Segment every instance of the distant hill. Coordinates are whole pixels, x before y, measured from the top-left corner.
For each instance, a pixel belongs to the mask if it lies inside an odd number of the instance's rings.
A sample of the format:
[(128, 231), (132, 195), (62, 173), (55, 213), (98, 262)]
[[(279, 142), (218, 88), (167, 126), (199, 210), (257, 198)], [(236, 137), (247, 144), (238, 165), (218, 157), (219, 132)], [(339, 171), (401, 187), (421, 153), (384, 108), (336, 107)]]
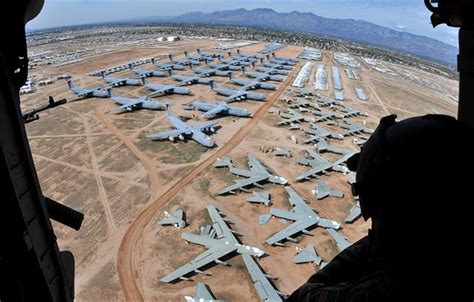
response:
[(219, 11), (209, 13), (195, 12), (160, 20), (169, 22), (184, 23), (194, 23), (230, 25), (234, 25), (302, 32), (334, 37), (361, 42), (381, 47), (405, 52), (448, 64), (455, 65), (458, 52), (457, 48), (437, 40), (426, 37), (398, 31), (361, 20), (325, 18), (311, 13), (303, 13), (295, 11), (288, 13), (279, 13), (271, 9), (256, 9), (252, 10), (239, 9), (235, 10)]

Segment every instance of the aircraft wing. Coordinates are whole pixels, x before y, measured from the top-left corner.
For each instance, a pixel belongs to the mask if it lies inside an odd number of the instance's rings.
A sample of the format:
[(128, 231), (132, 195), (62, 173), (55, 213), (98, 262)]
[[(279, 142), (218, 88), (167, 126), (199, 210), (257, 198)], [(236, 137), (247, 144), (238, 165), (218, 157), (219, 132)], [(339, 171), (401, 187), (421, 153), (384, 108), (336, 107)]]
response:
[(128, 108), (132, 108), (139, 104), (143, 103), (143, 100), (135, 100), (137, 101), (128, 102), (123, 104), (123, 105), (113, 108), (110, 112), (114, 111), (127, 110)]
[(231, 103), (237, 101), (237, 98), (244, 96), (248, 95), (247, 94), (247, 92), (238, 92), (234, 94), (223, 100), (224, 101), (228, 103)]
[(92, 96), (93, 94), (93, 90), (85, 90), (77, 94), (80, 97)]
[(234, 245), (227, 245), (223, 242), (221, 245), (217, 245), (213, 247), (199, 255), (190, 262), (184, 265), (173, 272), (162, 278), (159, 280), (162, 282), (168, 283), (176, 280), (181, 278), (190, 273), (200, 273), (199, 269), (202, 267), (214, 262), (220, 258), (225, 256), (233, 252), (238, 248)]
[(301, 253), (297, 255), (292, 259), (292, 262), (297, 264), (301, 263), (305, 263), (313, 261), (313, 257), (311, 257), (307, 254)]
[(226, 241), (230, 241), (237, 242), (237, 241), (233, 233), (224, 220), (224, 219), (218, 211), (214, 206), (209, 206), (207, 207), (209, 215), (213, 223), (213, 226), (216, 231), (217, 238), (221, 239), (225, 237)]
[(250, 185), (252, 185), (264, 180), (268, 179), (268, 176), (264, 175), (257, 175), (259, 176), (251, 177), (250, 178), (240, 181), (239, 181), (221, 190), (218, 194), (221, 195), (228, 193), (232, 193), (235, 191)]
[(195, 130), (202, 131), (206, 129), (208, 129), (216, 125), (217, 123), (217, 121), (211, 121), (213, 122), (209, 122), (205, 124), (194, 126), (193, 127)]
[(205, 285), (206, 284), (200, 283), (197, 284), (196, 294), (196, 298), (200, 299), (202, 299), (197, 301), (202, 301), (202, 300), (206, 301), (206, 300), (210, 301), (214, 301), (215, 299)]
[(214, 116), (220, 113), (226, 109), (221, 106), (216, 106), (212, 109), (211, 109), (203, 114), (203, 116), (208, 117)]
[(173, 88), (167, 87), (159, 89), (158, 89), (153, 92), (152, 92), (147, 96), (152, 97), (156, 95), (172, 92), (173, 90)]
[(358, 202), (351, 208), (350, 213), (346, 218), (344, 222), (351, 223), (357, 219), (361, 216), (361, 210), (359, 202)]
[(317, 224), (317, 221), (315, 220), (303, 218), (302, 220), (299, 220), (293, 223), (284, 229), (270, 237), (266, 240), (266, 243), (272, 245), (278, 243), (283, 240), (285, 240), (290, 237), (290, 238), (297, 233), (305, 231), (306, 229), (311, 227)]
[(267, 169), (255, 156), (251, 155), (248, 156), (249, 162), (249, 164), (251, 171), (262, 174), (269, 174), (268, 170)]
[(182, 134), (183, 132), (179, 130), (169, 130), (171, 131), (166, 131), (148, 135), (148, 139), (149, 138), (153, 140), (157, 140), (166, 139), (170, 137), (175, 137)]
[(319, 166), (311, 169), (296, 177), (297, 182), (298, 181), (301, 181), (307, 179), (325, 171), (331, 168), (332, 165), (324, 164), (323, 164)]
[(284, 300), (280, 297), (280, 293), (276, 290), (268, 279), (268, 276), (262, 272), (262, 271), (255, 261), (251, 256), (246, 254), (242, 254), (243, 259), (249, 273), (259, 296), (261, 301), (276, 302), (281, 302)]
[(179, 220), (175, 217), (172, 216), (168, 217), (158, 222), (161, 225), (172, 224), (176, 224), (180, 222), (182, 220)]

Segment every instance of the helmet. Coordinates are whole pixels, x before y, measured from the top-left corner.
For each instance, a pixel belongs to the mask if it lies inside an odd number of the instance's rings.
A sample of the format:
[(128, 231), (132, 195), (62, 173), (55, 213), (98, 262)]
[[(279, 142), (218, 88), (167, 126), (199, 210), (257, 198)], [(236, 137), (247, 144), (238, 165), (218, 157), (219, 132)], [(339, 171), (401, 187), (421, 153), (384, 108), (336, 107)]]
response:
[(428, 209), (434, 206), (433, 200), (440, 200), (455, 195), (459, 197), (466, 196), (469, 188), (468, 177), (463, 175), (464, 169), (472, 171), (473, 165), (471, 144), (474, 138), (472, 129), (453, 118), (445, 115), (429, 115), (407, 119), (396, 123), (396, 115), (391, 115), (381, 119), (380, 124), (360, 152), (348, 160), (348, 169), (357, 172), (356, 181), (352, 186), (354, 196), (359, 196), (362, 214), (366, 220), (382, 209), (386, 209), (396, 216), (399, 209), (410, 202), (410, 214), (417, 218)]
[(27, 3), (25, 13), (25, 24), (36, 17), (40, 12), (41, 11), (44, 4), (44, 0), (28, 0), (26, 1)]

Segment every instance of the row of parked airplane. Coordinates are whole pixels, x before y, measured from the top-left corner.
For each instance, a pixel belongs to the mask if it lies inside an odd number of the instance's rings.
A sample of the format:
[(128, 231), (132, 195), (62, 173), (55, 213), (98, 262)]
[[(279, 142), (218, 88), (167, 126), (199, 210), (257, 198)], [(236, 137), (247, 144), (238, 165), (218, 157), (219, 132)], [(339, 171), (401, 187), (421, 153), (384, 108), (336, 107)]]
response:
[[(164, 76), (164, 72), (159, 70), (135, 70), (131, 64), (130, 69), (141, 78), (118, 78), (101, 75), (103, 79), (113, 87), (128, 85), (142, 85), (152, 91), (152, 92), (140, 98), (130, 98), (114, 96), (111, 88), (105, 89), (101, 87), (90, 89), (75, 87), (69, 79), (68, 83), (69, 89), (80, 97), (97, 97), (110, 98), (120, 105), (110, 111), (116, 112), (124, 110), (131, 111), (138, 109), (160, 110), (167, 109), (167, 117), (173, 129), (168, 131), (152, 134), (148, 136), (151, 140), (160, 140), (167, 139), (171, 141), (191, 139), (206, 147), (214, 147), (215, 141), (208, 135), (215, 132), (217, 122), (213, 121), (200, 125), (192, 126), (175, 117), (171, 109), (168, 105), (152, 100), (151, 97), (159, 95), (177, 94), (188, 95), (192, 94), (191, 90), (183, 86), (194, 84), (208, 84), (215, 93), (227, 97), (217, 104), (212, 104), (197, 100), (190, 104), (185, 105), (185, 109), (191, 110), (196, 109), (206, 112), (202, 115), (208, 119), (220, 115), (232, 115), (242, 117), (250, 117), (250, 112), (246, 109), (234, 107), (228, 103), (247, 100), (266, 101), (266, 95), (249, 91), (253, 89), (266, 89), (275, 90), (276, 86), (272, 84), (263, 82), (270, 80), (284, 80), (279, 76), (275, 76), (268, 72), (262, 73), (244, 73), (255, 80), (250, 81), (233, 77), (232, 72), (227, 73), (230, 80), (241, 87), (237, 89), (218, 87), (209, 76), (215, 75), (207, 70), (195, 68), (193, 64), (200, 61), (197, 57), (191, 57), (186, 53), (187, 61), (172, 61), (176, 64), (187, 65), (199, 76), (174, 75), (173, 71), (176, 66), (159, 66), (167, 71), (169, 76), (180, 83), (180, 85), (151, 84), (147, 82), (146, 78), (152, 76)], [(250, 57), (245, 57), (239, 52), (239, 60), (245, 64)], [(209, 56), (203, 56), (201, 51), (200, 56), (208, 63)], [(225, 62), (235, 67), (236, 62)], [(243, 73), (246, 70), (241, 66)], [(219, 72), (218, 69), (211, 72)], [(153, 59), (152, 63), (157, 66)], [(255, 61), (250, 61), (252, 65)]]

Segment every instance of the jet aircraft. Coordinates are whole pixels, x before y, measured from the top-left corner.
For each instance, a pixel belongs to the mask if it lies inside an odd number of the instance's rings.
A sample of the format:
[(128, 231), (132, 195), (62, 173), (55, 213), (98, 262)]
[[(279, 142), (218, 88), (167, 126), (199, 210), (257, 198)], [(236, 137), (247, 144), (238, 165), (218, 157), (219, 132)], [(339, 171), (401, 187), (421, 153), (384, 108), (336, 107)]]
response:
[(237, 181), (233, 184), (219, 191), (218, 194), (221, 195), (230, 193), (234, 193), (239, 190), (246, 191), (246, 187), (252, 186), (261, 187), (260, 183), (265, 182), (270, 182), (276, 184), (280, 184), (284, 185), (288, 182), (285, 178), (271, 174), (265, 166), (253, 155), (248, 155), (248, 163), (250, 170), (240, 169), (234, 166), (232, 162), (228, 158), (218, 159), (214, 165), (214, 167), (218, 168), (227, 167), (232, 174), (238, 175), (246, 178), (246, 179)]
[(91, 97), (106, 98), (110, 97), (108, 90), (101, 87), (91, 88), (83, 88), (75, 87), (72, 82), (72, 81), (68, 80), (67, 83), (69, 90), (76, 94), (77, 96), (82, 97)]
[(215, 143), (213, 139), (204, 133), (207, 132), (214, 133), (215, 131), (214, 126), (218, 123), (214, 121), (202, 125), (194, 126), (189, 125), (174, 116), (169, 106), (167, 106), (168, 115), (168, 119), (171, 124), (175, 129), (173, 130), (148, 135), (149, 138), (153, 140), (159, 140), (168, 139), (173, 142), (174, 142), (177, 137), (180, 140), (185, 140), (186, 138), (190, 138), (200, 144), (209, 148), (214, 147)]
[(347, 241), (346, 237), (342, 235), (338, 232), (335, 230), (327, 229), (329, 230), (327, 230), (330, 236), (335, 240), (336, 244), (340, 251), (342, 251), (351, 245), (351, 243)]
[(113, 109), (110, 111), (118, 111), (123, 110), (132, 111), (138, 109), (160, 110), (164, 110), (166, 107), (161, 103), (156, 101), (152, 101), (148, 96), (146, 96), (139, 98), (134, 98), (118, 97), (113, 94), (112, 89), (108, 89), (110, 97), (114, 102), (120, 104), (120, 106)]
[(344, 157), (338, 160), (333, 163), (323, 157), (319, 154), (309, 148), (305, 148), (306, 153), (307, 151), (308, 157), (298, 159), (298, 163), (302, 165), (311, 166), (311, 169), (296, 177), (296, 181), (304, 181), (310, 178), (319, 174), (325, 173), (332, 170), (337, 171), (343, 173), (348, 173), (348, 168), (342, 165), (347, 159)]
[(182, 233), (181, 237), (186, 241), (205, 246), (207, 250), (189, 262), (185, 264), (173, 272), (160, 279), (161, 282), (169, 283), (178, 280), (190, 280), (185, 276), (192, 273), (210, 275), (199, 269), (212, 263), (216, 263), (221, 265), (228, 266), (228, 264), (219, 259), (235, 253), (257, 257), (261, 257), (266, 253), (258, 248), (241, 244), (235, 236), (233, 231), (227, 224), (219, 211), (213, 206), (207, 206), (208, 212), (213, 224), (214, 236), (206, 236), (189, 233)]
[(331, 188), (327, 185), (325, 181), (321, 180), (320, 180), (317, 185), (315, 189), (314, 191), (313, 189), (313, 194), (315, 194), (318, 200), (324, 199), (325, 198), (329, 196), (334, 197), (340, 198), (344, 197), (344, 195), (343, 191), (339, 190), (335, 190)]
[(165, 218), (158, 223), (161, 225), (173, 225), (178, 228), (183, 228), (186, 226), (185, 215), (183, 211), (184, 210), (177, 210), (176, 212), (170, 213), (164, 210)]
[(250, 113), (247, 109), (234, 107), (230, 106), (225, 102), (220, 102), (217, 104), (206, 103), (201, 101), (193, 101), (190, 105), (186, 105), (185, 109), (198, 109), (206, 112), (202, 115), (207, 118), (219, 115), (230, 115), (242, 117), (249, 117)]
[(197, 283), (196, 288), (196, 293), (193, 297), (189, 296), (185, 296), (185, 298), (186, 302), (224, 302), (224, 300), (217, 300), (211, 292), (207, 285), (203, 283)]
[(306, 247), (302, 248), (296, 247), (297, 254), (292, 260), (292, 262), (297, 264), (304, 263), (308, 263), (310, 262), (315, 264), (316, 265), (321, 265), (322, 261), (321, 257), (319, 257), (315, 250), (314, 246), (312, 244), (308, 244)]
[(273, 216), (293, 221), (293, 223), (281, 231), (273, 235), (266, 240), (267, 244), (272, 245), (283, 246), (282, 241), (287, 240), (293, 242), (298, 242), (293, 236), (300, 233), (311, 235), (308, 229), (315, 226), (332, 229), (340, 229), (340, 224), (332, 220), (321, 218), (290, 186), (284, 187), (289, 195), (289, 202), (292, 208), (290, 211), (287, 211), (275, 208), (271, 208), (270, 214)]
[(155, 92), (150, 93), (149, 96), (163, 95), (176, 94), (184, 95), (188, 95), (192, 94), (191, 90), (185, 87), (181, 87), (173, 85), (151, 84), (147, 83), (145, 78), (142, 78), (143, 83), (145, 87)]
[(265, 83), (257, 80), (253, 81), (246, 80), (233, 77), (232, 73), (229, 74), (229, 79), (234, 83), (238, 85), (243, 86), (243, 89), (250, 89), (254, 90), (255, 89), (259, 89), (276, 90), (276, 86), (272, 84), (268, 83)]
[(137, 75), (142, 78), (149, 77), (164, 77), (166, 76), (164, 72), (157, 70), (139, 70), (134, 68), (132, 64), (129, 64), (129, 69)]
[(226, 88), (220, 88), (215, 85), (214, 81), (211, 81), (210, 84), (212, 90), (218, 94), (221, 95), (227, 96), (228, 97), (222, 101), (224, 101), (228, 102), (241, 101), (248, 99), (259, 101), (263, 101), (267, 99), (266, 98), (263, 94), (246, 91), (245, 89), (240, 89), (238, 90)]
[(185, 85), (202, 84), (209, 85), (210, 82), (214, 80), (211, 79), (198, 76), (188, 76), (178, 75), (174, 75), (172, 70), (168, 70), (169, 74), (174, 80), (179, 82)]
[(101, 72), (101, 76), (104, 81), (105, 81), (110, 85), (114, 87), (124, 86), (128, 85), (133, 86), (138, 86), (142, 85), (142, 81), (140, 79), (128, 78), (124, 78), (106, 77), (104, 73), (105, 72)]

